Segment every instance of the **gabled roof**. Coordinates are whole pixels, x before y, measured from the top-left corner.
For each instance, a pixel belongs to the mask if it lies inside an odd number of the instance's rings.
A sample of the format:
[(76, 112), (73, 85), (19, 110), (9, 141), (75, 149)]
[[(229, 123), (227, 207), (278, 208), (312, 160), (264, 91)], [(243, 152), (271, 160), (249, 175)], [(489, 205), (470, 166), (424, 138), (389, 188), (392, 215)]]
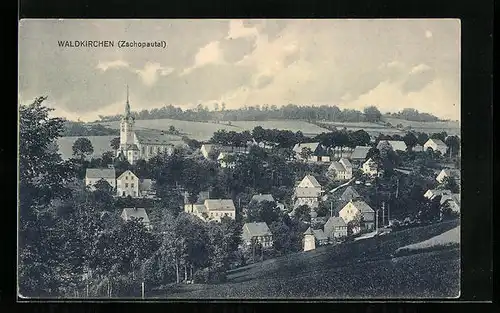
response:
[(354, 200), (356, 201), (352, 201), (352, 204), (362, 213), (373, 213), (374, 211), (365, 201), (359, 200)]
[(430, 138), (425, 144), (426, 145), (433, 143), (438, 146), (447, 147), (445, 143), (439, 139), (434, 139)]
[(318, 229), (317, 230), (313, 230), (313, 233), (317, 241), (318, 240), (328, 240), (328, 236), (326, 236), (326, 234), (322, 231), (324, 230)]
[(235, 211), (235, 207), (232, 199), (206, 199), (204, 203), (205, 207), (210, 211)]
[(138, 140), (140, 144), (153, 145), (173, 145), (171, 141), (179, 141), (179, 136), (164, 134), (160, 131), (150, 130), (136, 130), (135, 133)]
[(124, 150), (134, 150), (139, 151), (139, 149), (137, 145), (135, 144), (125, 144), (120, 147)]
[(306, 179), (310, 181), (313, 185), (313, 186), (317, 188), (321, 188), (321, 186), (317, 180), (313, 175), (306, 175), (302, 181), (306, 180)]
[(455, 178), (459, 178), (460, 176), (460, 170), (454, 169), (444, 169), (440, 172), (443, 172), (446, 176)]
[(329, 172), (330, 171), (334, 170), (338, 172), (342, 172), (346, 171), (346, 167), (345, 169), (344, 165), (337, 161), (333, 161), (328, 168)]
[(131, 170), (127, 170), (121, 174), (117, 179), (117, 180), (121, 180), (122, 179), (126, 176), (128, 175), (132, 175), (136, 178), (138, 179), (138, 178)]
[(338, 227), (342, 227), (347, 226), (347, 225), (344, 220), (340, 217), (330, 217), (324, 226), (325, 229), (329, 228)]
[(111, 179), (115, 179), (116, 175), (115, 169), (105, 168), (87, 168), (86, 171), (86, 178), (96, 178)]
[(151, 191), (153, 188), (154, 180), (150, 179), (143, 179), (139, 181), (139, 190), (142, 191)]
[(249, 237), (260, 236), (268, 236), (272, 235), (272, 234), (266, 222), (254, 222), (252, 223), (245, 223), (243, 227), (243, 229), (251, 236)]
[(320, 143), (318, 142), (313, 142), (309, 143), (299, 143), (294, 146), (293, 151), (297, 152), (295, 153), (299, 153), (301, 152), (303, 148), (309, 148), (313, 153), (320, 145)]
[(452, 194), (450, 190), (444, 189), (429, 189), (423, 196), (428, 195), (427, 197), (430, 199), (432, 199), (438, 196), (452, 195), (450, 194)]
[(310, 226), (304, 233), (304, 235), (314, 235), (313, 231), (312, 230)]
[(448, 201), (453, 201), (457, 204), (460, 205), (460, 194), (456, 193), (458, 194), (452, 194), (450, 195), (446, 194), (442, 196), (440, 203), (441, 205)]
[(136, 218), (138, 219), (142, 218), (142, 222), (149, 223), (149, 219), (147, 214), (144, 208), (124, 208), (122, 212), (122, 217), (123, 217), (128, 221), (132, 218)]
[(338, 161), (347, 169), (348, 168), (352, 168), (352, 165), (350, 161), (346, 158), (342, 158)]
[(351, 186), (348, 186), (345, 191), (344, 191), (340, 197), (340, 200), (347, 201), (347, 202), (361, 197), (359, 193)]
[(252, 197), (251, 201), (260, 202), (264, 201), (275, 202), (275, 200), (271, 194), (257, 194)]
[(377, 146), (377, 149), (380, 149), (383, 143), (386, 142), (389, 144), (394, 151), (398, 150), (400, 151), (404, 151), (408, 148), (407, 147), (404, 141), (388, 140), (382, 140), (384, 141), (380, 141)]
[(353, 160), (365, 160), (368, 153), (371, 148), (370, 146), (356, 146), (350, 157)]

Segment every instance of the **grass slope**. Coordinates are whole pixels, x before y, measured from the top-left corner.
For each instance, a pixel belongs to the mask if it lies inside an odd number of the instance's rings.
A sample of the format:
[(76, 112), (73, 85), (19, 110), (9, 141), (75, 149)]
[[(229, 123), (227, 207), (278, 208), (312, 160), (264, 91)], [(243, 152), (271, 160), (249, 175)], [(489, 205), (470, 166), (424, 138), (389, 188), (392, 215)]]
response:
[(396, 254), (400, 253), (430, 249), (435, 248), (439, 248), (448, 246), (457, 245), (460, 243), (460, 226), (458, 226), (448, 231), (436, 236), (424, 241), (413, 244), (408, 245), (397, 249)]
[(403, 127), (410, 126), (413, 130), (421, 132), (430, 133), (436, 133), (440, 132), (445, 131), (449, 134), (454, 135), (460, 135), (460, 123), (456, 121), (438, 122), (426, 122), (408, 121), (403, 119), (383, 117), (383, 122), (388, 122), (395, 126), (402, 123)]
[[(90, 140), (94, 149), (93, 157), (100, 157), (104, 152), (108, 151), (112, 151), (110, 144), (111, 140), (117, 136), (80, 136)], [(74, 143), (79, 137), (59, 137), (57, 142), (62, 159), (67, 159), (71, 158), (73, 153), (72, 148)]]
[(180, 285), (174, 287), (162, 295), (151, 296), (157, 298), (293, 298), (408, 298), (455, 297), (459, 294), (460, 253), (458, 249), (451, 249), (413, 255), (393, 261), (391, 255), (397, 248), (428, 239), (457, 226), (458, 221), (449, 221), (443, 223), (396, 232), (383, 236), (335, 246), (324, 246), (308, 252), (301, 252), (254, 264), (230, 271), (227, 283), (215, 285)]

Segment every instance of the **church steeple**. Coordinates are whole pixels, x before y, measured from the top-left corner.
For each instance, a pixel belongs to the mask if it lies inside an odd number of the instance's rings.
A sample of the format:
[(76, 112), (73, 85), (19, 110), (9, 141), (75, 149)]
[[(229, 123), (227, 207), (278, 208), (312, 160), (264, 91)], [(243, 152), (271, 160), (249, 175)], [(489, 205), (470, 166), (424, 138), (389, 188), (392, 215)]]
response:
[(127, 94), (126, 101), (124, 117), (126, 118), (130, 117), (130, 111), (129, 94), (129, 87), (127, 83), (126, 91), (127, 89)]

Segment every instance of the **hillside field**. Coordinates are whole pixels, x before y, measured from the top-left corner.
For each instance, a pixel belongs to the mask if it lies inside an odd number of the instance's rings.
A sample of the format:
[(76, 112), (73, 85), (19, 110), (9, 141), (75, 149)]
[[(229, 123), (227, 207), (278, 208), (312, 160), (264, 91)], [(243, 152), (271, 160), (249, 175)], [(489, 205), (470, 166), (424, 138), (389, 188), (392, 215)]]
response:
[(457, 247), (400, 257), (392, 257), (396, 250), (407, 245), (424, 241), (454, 228), (459, 224), (459, 219), (436, 224), (398, 231), (386, 235), (333, 246), (322, 246), (312, 251), (295, 253), (242, 267), (229, 271), (228, 283), (209, 285), (174, 285), (162, 293), (150, 294), (154, 298), (209, 298), (213, 299), (230, 298), (288, 298), (329, 299), (350, 298), (354, 299), (395, 298), (453, 298), (459, 296), (460, 280), (460, 253)]
[[(94, 149), (94, 153), (93, 153), (92, 157), (100, 157), (104, 152), (109, 151), (113, 151), (110, 145), (110, 141), (117, 136), (81, 136), (90, 140)], [(79, 137), (59, 137), (57, 142), (61, 156), (64, 160), (71, 158), (73, 153), (72, 148), (74, 143)]]
[[(247, 130), (251, 131), (254, 127), (259, 126), (272, 129), (275, 128), (284, 130), (301, 131), (306, 135), (314, 135), (329, 131), (313, 124), (302, 121), (288, 120), (266, 121), (232, 121), (230, 126), (228, 121), (212, 122), (201, 122), (185, 121), (169, 119), (157, 119), (155, 120), (137, 120), (135, 125), (138, 130), (145, 129), (168, 130), (170, 126), (173, 126), (183, 134), (187, 135), (189, 138), (201, 141), (209, 140), (215, 131), (223, 129), (227, 131), (234, 131), (239, 132)], [(119, 121), (103, 122), (101, 124), (114, 129), (119, 129)]]
[(404, 127), (409, 126), (416, 131), (428, 133), (435, 133), (445, 131), (451, 135), (460, 135), (460, 123), (455, 121), (439, 122), (426, 122), (408, 121), (403, 119), (383, 117), (383, 122), (388, 122), (395, 126), (398, 124), (402, 124)]

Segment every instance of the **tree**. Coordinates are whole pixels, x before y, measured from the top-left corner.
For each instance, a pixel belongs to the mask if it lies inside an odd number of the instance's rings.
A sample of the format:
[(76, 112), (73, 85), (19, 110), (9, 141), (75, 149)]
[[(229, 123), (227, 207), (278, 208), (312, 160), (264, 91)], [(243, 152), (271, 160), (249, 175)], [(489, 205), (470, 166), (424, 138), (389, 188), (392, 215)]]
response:
[(302, 148), (302, 149), (300, 153), (301, 158), (305, 160), (309, 160), (309, 159), (313, 154), (313, 153), (310, 148), (306, 147)]
[(369, 106), (364, 109), (365, 119), (365, 121), (370, 122), (376, 122), (380, 121), (382, 115), (380, 111), (374, 106)]
[(80, 137), (74, 143), (72, 147), (73, 153), (73, 155), (81, 160), (85, 159), (86, 156), (90, 156), (94, 151), (91, 141), (88, 138)]
[(451, 136), (447, 136), (445, 142), (445, 143), (448, 147), (449, 151), (451, 151), (451, 156), (455, 156), (458, 155), (460, 148), (460, 140), (458, 136), (453, 135)]
[(418, 140), (417, 138), (413, 133), (409, 132), (403, 137), (403, 140), (410, 151), (418, 142)]
[(298, 221), (306, 222), (310, 222), (311, 218), (310, 213), (311, 213), (311, 209), (309, 206), (305, 205), (301, 205), (295, 209), (294, 216)]
[(452, 177), (445, 177), (442, 182), (438, 186), (439, 189), (445, 190), (449, 190), (453, 193), (458, 193), (460, 192), (460, 188), (458, 184), (454, 178)]
[(113, 138), (110, 142), (110, 145), (112, 149), (116, 151), (117, 150), (119, 149), (120, 145), (120, 138), (118, 137)]
[(107, 151), (102, 154), (101, 161), (103, 165), (109, 164), (113, 164), (115, 154), (114, 153), (110, 151)]

